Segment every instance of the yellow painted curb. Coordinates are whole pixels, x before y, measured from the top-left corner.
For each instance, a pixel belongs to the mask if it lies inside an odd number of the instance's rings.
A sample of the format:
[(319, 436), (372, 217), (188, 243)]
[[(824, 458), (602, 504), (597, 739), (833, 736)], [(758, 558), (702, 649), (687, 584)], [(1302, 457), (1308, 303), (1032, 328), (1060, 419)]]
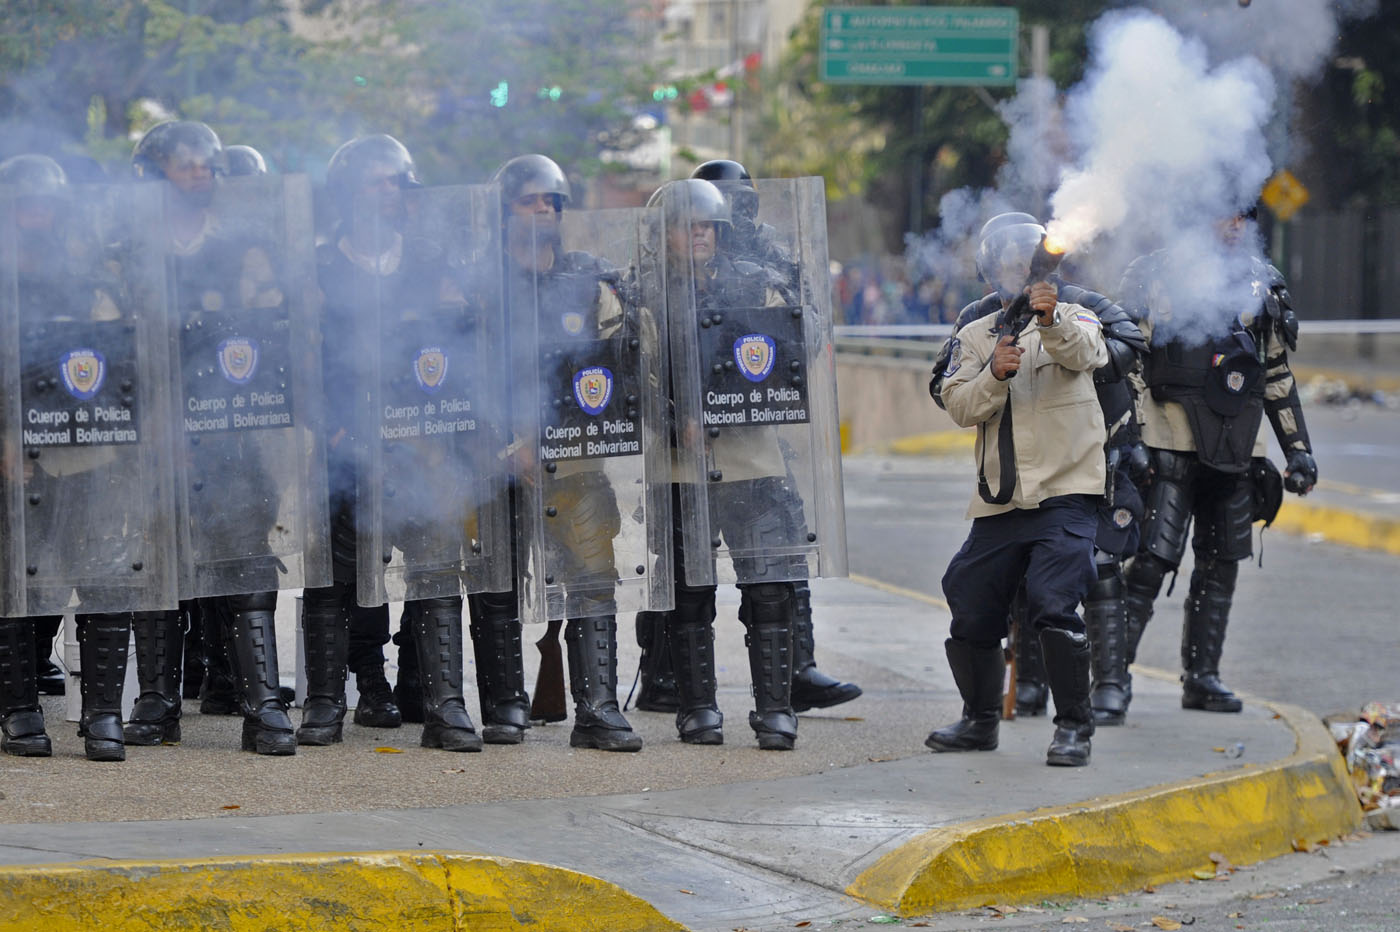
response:
[(889, 452), (900, 455), (941, 455), (968, 451), (974, 448), (976, 433), (971, 430), (943, 430), (907, 436), (893, 441), (888, 446)]
[(1400, 520), (1367, 514), (1358, 511), (1289, 500), (1283, 505), (1271, 527), (1290, 533), (1319, 537), (1330, 542), (1400, 555)]
[(534, 862), (438, 851), (210, 858), (201, 860), (97, 861), (0, 868), (0, 932), (47, 930), (102, 930), (106, 932), (141, 932), (218, 929), (227, 932), (352, 932), (356, 930), (407, 932), (493, 932), (526, 928), (542, 932), (685, 930), (635, 896), (610, 883), (576, 872)]
[(1269, 703), (1297, 736), (1294, 755), (1268, 766), (1225, 772), (1081, 804), (978, 820), (928, 832), (879, 859), (847, 888), (846, 893), (905, 916), (988, 905), (1107, 894), (1190, 877), (1195, 871), (1214, 868), (1209, 854), (1218, 852), (1234, 864), (1253, 863), (1293, 851), (1298, 843), (1317, 843), (1358, 829), (1363, 818), (1340, 754), (1323, 724), (1300, 707)]

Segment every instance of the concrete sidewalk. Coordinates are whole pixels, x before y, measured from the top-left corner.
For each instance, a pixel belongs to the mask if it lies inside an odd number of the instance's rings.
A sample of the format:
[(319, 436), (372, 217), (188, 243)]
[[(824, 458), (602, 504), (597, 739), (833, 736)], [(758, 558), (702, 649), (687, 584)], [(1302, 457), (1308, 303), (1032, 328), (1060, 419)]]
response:
[[(1241, 716), (1183, 712), (1175, 675), (1138, 668), (1129, 725), (1099, 730), (1087, 769), (1047, 768), (1043, 762), (1052, 727), (1045, 717), (1003, 723), (1000, 750), (987, 754), (933, 755), (920, 744), (928, 729), (956, 717), (960, 702), (940, 652), (949, 617), (937, 599), (856, 581), (815, 583), (822, 666), (881, 688), (829, 713), (804, 715), (796, 752), (759, 752), (747, 727), (746, 664), (733, 621), (720, 625), (721, 704), (729, 726), (721, 749), (680, 745), (668, 715), (631, 713), (648, 746), (638, 756), (569, 750), (563, 726), (536, 728), (523, 746), (460, 756), (418, 749), (415, 725), (391, 733), (347, 727), (346, 744), (273, 760), (235, 752), (237, 720), (189, 716), (184, 747), (134, 749), (124, 766), (91, 765), (63, 725), (55, 724), (56, 757), (0, 761), (0, 929), (499, 929), (752, 929), (824, 924), (878, 912), (912, 915), (990, 903), (1015, 903), (1128, 890), (1212, 869), (1212, 853), (1244, 865), (1346, 834), (1360, 825), (1360, 811), (1339, 757), (1319, 720), (1297, 708), (1249, 701)], [(166, 788), (179, 799), (172, 821)]]

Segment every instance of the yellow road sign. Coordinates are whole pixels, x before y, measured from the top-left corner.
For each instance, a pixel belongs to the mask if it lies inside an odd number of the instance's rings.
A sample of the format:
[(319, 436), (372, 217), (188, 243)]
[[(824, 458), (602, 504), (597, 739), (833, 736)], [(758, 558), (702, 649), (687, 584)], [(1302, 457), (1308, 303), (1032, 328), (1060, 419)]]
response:
[(1280, 221), (1287, 222), (1295, 212), (1308, 202), (1310, 194), (1306, 187), (1287, 169), (1279, 169), (1265, 185), (1261, 193), (1261, 198)]

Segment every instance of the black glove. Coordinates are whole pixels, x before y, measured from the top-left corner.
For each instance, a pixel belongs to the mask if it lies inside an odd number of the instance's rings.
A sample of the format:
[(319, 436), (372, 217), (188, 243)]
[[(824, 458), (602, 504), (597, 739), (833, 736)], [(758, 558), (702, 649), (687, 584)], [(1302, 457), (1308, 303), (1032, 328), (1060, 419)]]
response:
[(1318, 470), (1314, 457), (1307, 451), (1300, 449), (1292, 449), (1287, 454), (1284, 486), (1288, 491), (1300, 495), (1306, 495), (1316, 484), (1318, 477)]

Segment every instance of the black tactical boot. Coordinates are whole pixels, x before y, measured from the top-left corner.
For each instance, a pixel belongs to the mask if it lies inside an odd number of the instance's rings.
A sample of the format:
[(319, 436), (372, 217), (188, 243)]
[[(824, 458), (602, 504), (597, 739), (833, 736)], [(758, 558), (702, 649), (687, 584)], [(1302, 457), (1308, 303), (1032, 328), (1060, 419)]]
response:
[(793, 675), (791, 697), (794, 712), (803, 712), (813, 708), (827, 708), (853, 700), (863, 693), (858, 685), (839, 681), (817, 669), (814, 653), (814, 635), (810, 597), (810, 589), (806, 580), (793, 582)]
[(1100, 725), (1122, 725), (1131, 699), (1131, 681), (1126, 653), (1127, 613), (1120, 576), (1115, 572), (1097, 582), (1084, 605), (1084, 617), (1091, 648), (1092, 685), (1091, 702), (1095, 722)]
[(183, 616), (181, 610), (150, 613), (136, 613), (132, 622), (135, 640), (138, 679), (140, 691), (125, 729), (126, 744), (147, 746), (178, 743), (181, 738), (181, 712), (182, 706), (181, 677), (185, 647)]
[(1135, 662), (1139, 645), (1147, 624), (1153, 616), (1155, 599), (1160, 591), (1161, 584), (1169, 567), (1150, 553), (1140, 553), (1125, 564), (1123, 599), (1126, 617), (1124, 641), (1125, 664), (1130, 665)]
[(676, 715), (677, 729), (681, 742), (704, 745), (719, 745), (723, 743), (723, 718), (716, 701), (717, 684), (714, 652), (715, 587), (692, 589), (678, 587), (675, 594), (676, 607), (667, 617), (665, 641), (670, 647), (677, 684), (680, 705)]
[(1219, 665), (1239, 565), (1232, 561), (1213, 560), (1198, 563), (1192, 574), (1190, 591), (1185, 606), (1185, 624), (1183, 629), (1182, 658), (1184, 668), (1182, 708), (1235, 714), (1242, 710), (1242, 701), (1219, 680)]
[(27, 618), (0, 618), (0, 752), (16, 756), (49, 757), (53, 751), (51, 741), (45, 732), (43, 714), (39, 702), (34, 662), (35, 658), (33, 623)]
[(80, 656), (80, 681), (82, 708), (78, 734), (85, 739), (85, 756), (92, 761), (125, 761), (125, 742), (121, 719), (122, 692), (126, 673), (132, 621), (130, 614), (95, 614), (76, 616)]
[(521, 623), (516, 616), (515, 595), (507, 593), (486, 593), (470, 597), (471, 615), (469, 629), (474, 648), (478, 692), (483, 723), (480, 736), (487, 744), (520, 744), (530, 724), (530, 699), (525, 687)]
[(55, 640), (62, 620), (61, 616), (40, 616), (34, 618), (34, 638), (35, 676), (39, 693), (45, 695), (64, 695), (66, 691), (66, 674), (51, 658)]
[(637, 641), (642, 650), (639, 668), (639, 685), (635, 708), (646, 711), (675, 712), (680, 708), (680, 702), (670, 648), (665, 639), (665, 633), (667, 612), (638, 612), (635, 621)]
[(934, 751), (947, 752), (976, 750), (989, 751), (997, 749), (1006, 664), (1005, 655), (1000, 644), (984, 646), (949, 637), (945, 642), (945, 651), (954, 679), (964, 703), (961, 720), (943, 728), (931, 732), (924, 744)]
[(747, 646), (756, 708), (749, 716), (760, 750), (790, 750), (794, 748), (797, 731), (797, 719), (791, 703), (792, 675), (792, 589), (789, 583), (746, 585), (741, 590), (741, 616), (746, 626), (745, 642)]
[(466, 708), (463, 693), (462, 601), (459, 596), (416, 601), (409, 616), (422, 686), (420, 703), (425, 719), (420, 746), (460, 752), (482, 751), (483, 741), (476, 731)]
[[(1037, 633), (1025, 618), (1025, 611), (1017, 613), (1014, 649), (1015, 657), (1015, 714), (1019, 717), (1037, 717), (1046, 714), (1049, 694), (1049, 686), (1046, 677), (1044, 661)], [(1023, 595), (1018, 594), (1018, 599), (1023, 599)]]
[(209, 598), (200, 600), (203, 611), (203, 624), (202, 628), (205, 674), (199, 697), (200, 701), (199, 711), (203, 715), (229, 715), (240, 714), (240, 688), (233, 671), (231, 653), (231, 612), (226, 598)]
[(324, 746), (342, 741), (346, 702), (345, 689), (349, 640), (348, 619), (338, 602), (321, 603), (304, 600), (302, 623), (307, 684), (301, 724), (295, 733), (298, 745)]
[(264, 755), (283, 756), (296, 754), (297, 741), (279, 686), (279, 674), (274, 617), (276, 593), (261, 593), (238, 598), (238, 610), (230, 614), (229, 635), (238, 673), (243, 712), (242, 749)]
[(413, 615), (416, 603), (411, 602), (405, 604), (401, 615), (399, 629), (391, 638), (398, 648), (398, 667), (393, 693), (393, 701), (400, 710), (401, 720), (405, 723), (424, 723), (424, 715), (422, 687), (419, 670), (417, 649), (413, 634)]
[(565, 629), (570, 689), (575, 706), (574, 725), (570, 738), (570, 747), (629, 752), (641, 750), (642, 741), (620, 711), (616, 696), (617, 685), (616, 622), (614, 615), (568, 620)]
[(394, 701), (393, 691), (388, 682), (382, 665), (376, 664), (354, 672), (359, 696), (353, 717), (354, 723), (363, 727), (386, 728), (398, 728), (402, 723), (401, 711)]
[(1041, 633), (1041, 643), (1056, 712), (1054, 719), (1056, 729), (1047, 753), (1047, 764), (1054, 766), (1086, 766), (1090, 756), (1090, 738), (1096, 730), (1089, 698), (1091, 650), (1086, 636), (1057, 628), (1046, 628)]

